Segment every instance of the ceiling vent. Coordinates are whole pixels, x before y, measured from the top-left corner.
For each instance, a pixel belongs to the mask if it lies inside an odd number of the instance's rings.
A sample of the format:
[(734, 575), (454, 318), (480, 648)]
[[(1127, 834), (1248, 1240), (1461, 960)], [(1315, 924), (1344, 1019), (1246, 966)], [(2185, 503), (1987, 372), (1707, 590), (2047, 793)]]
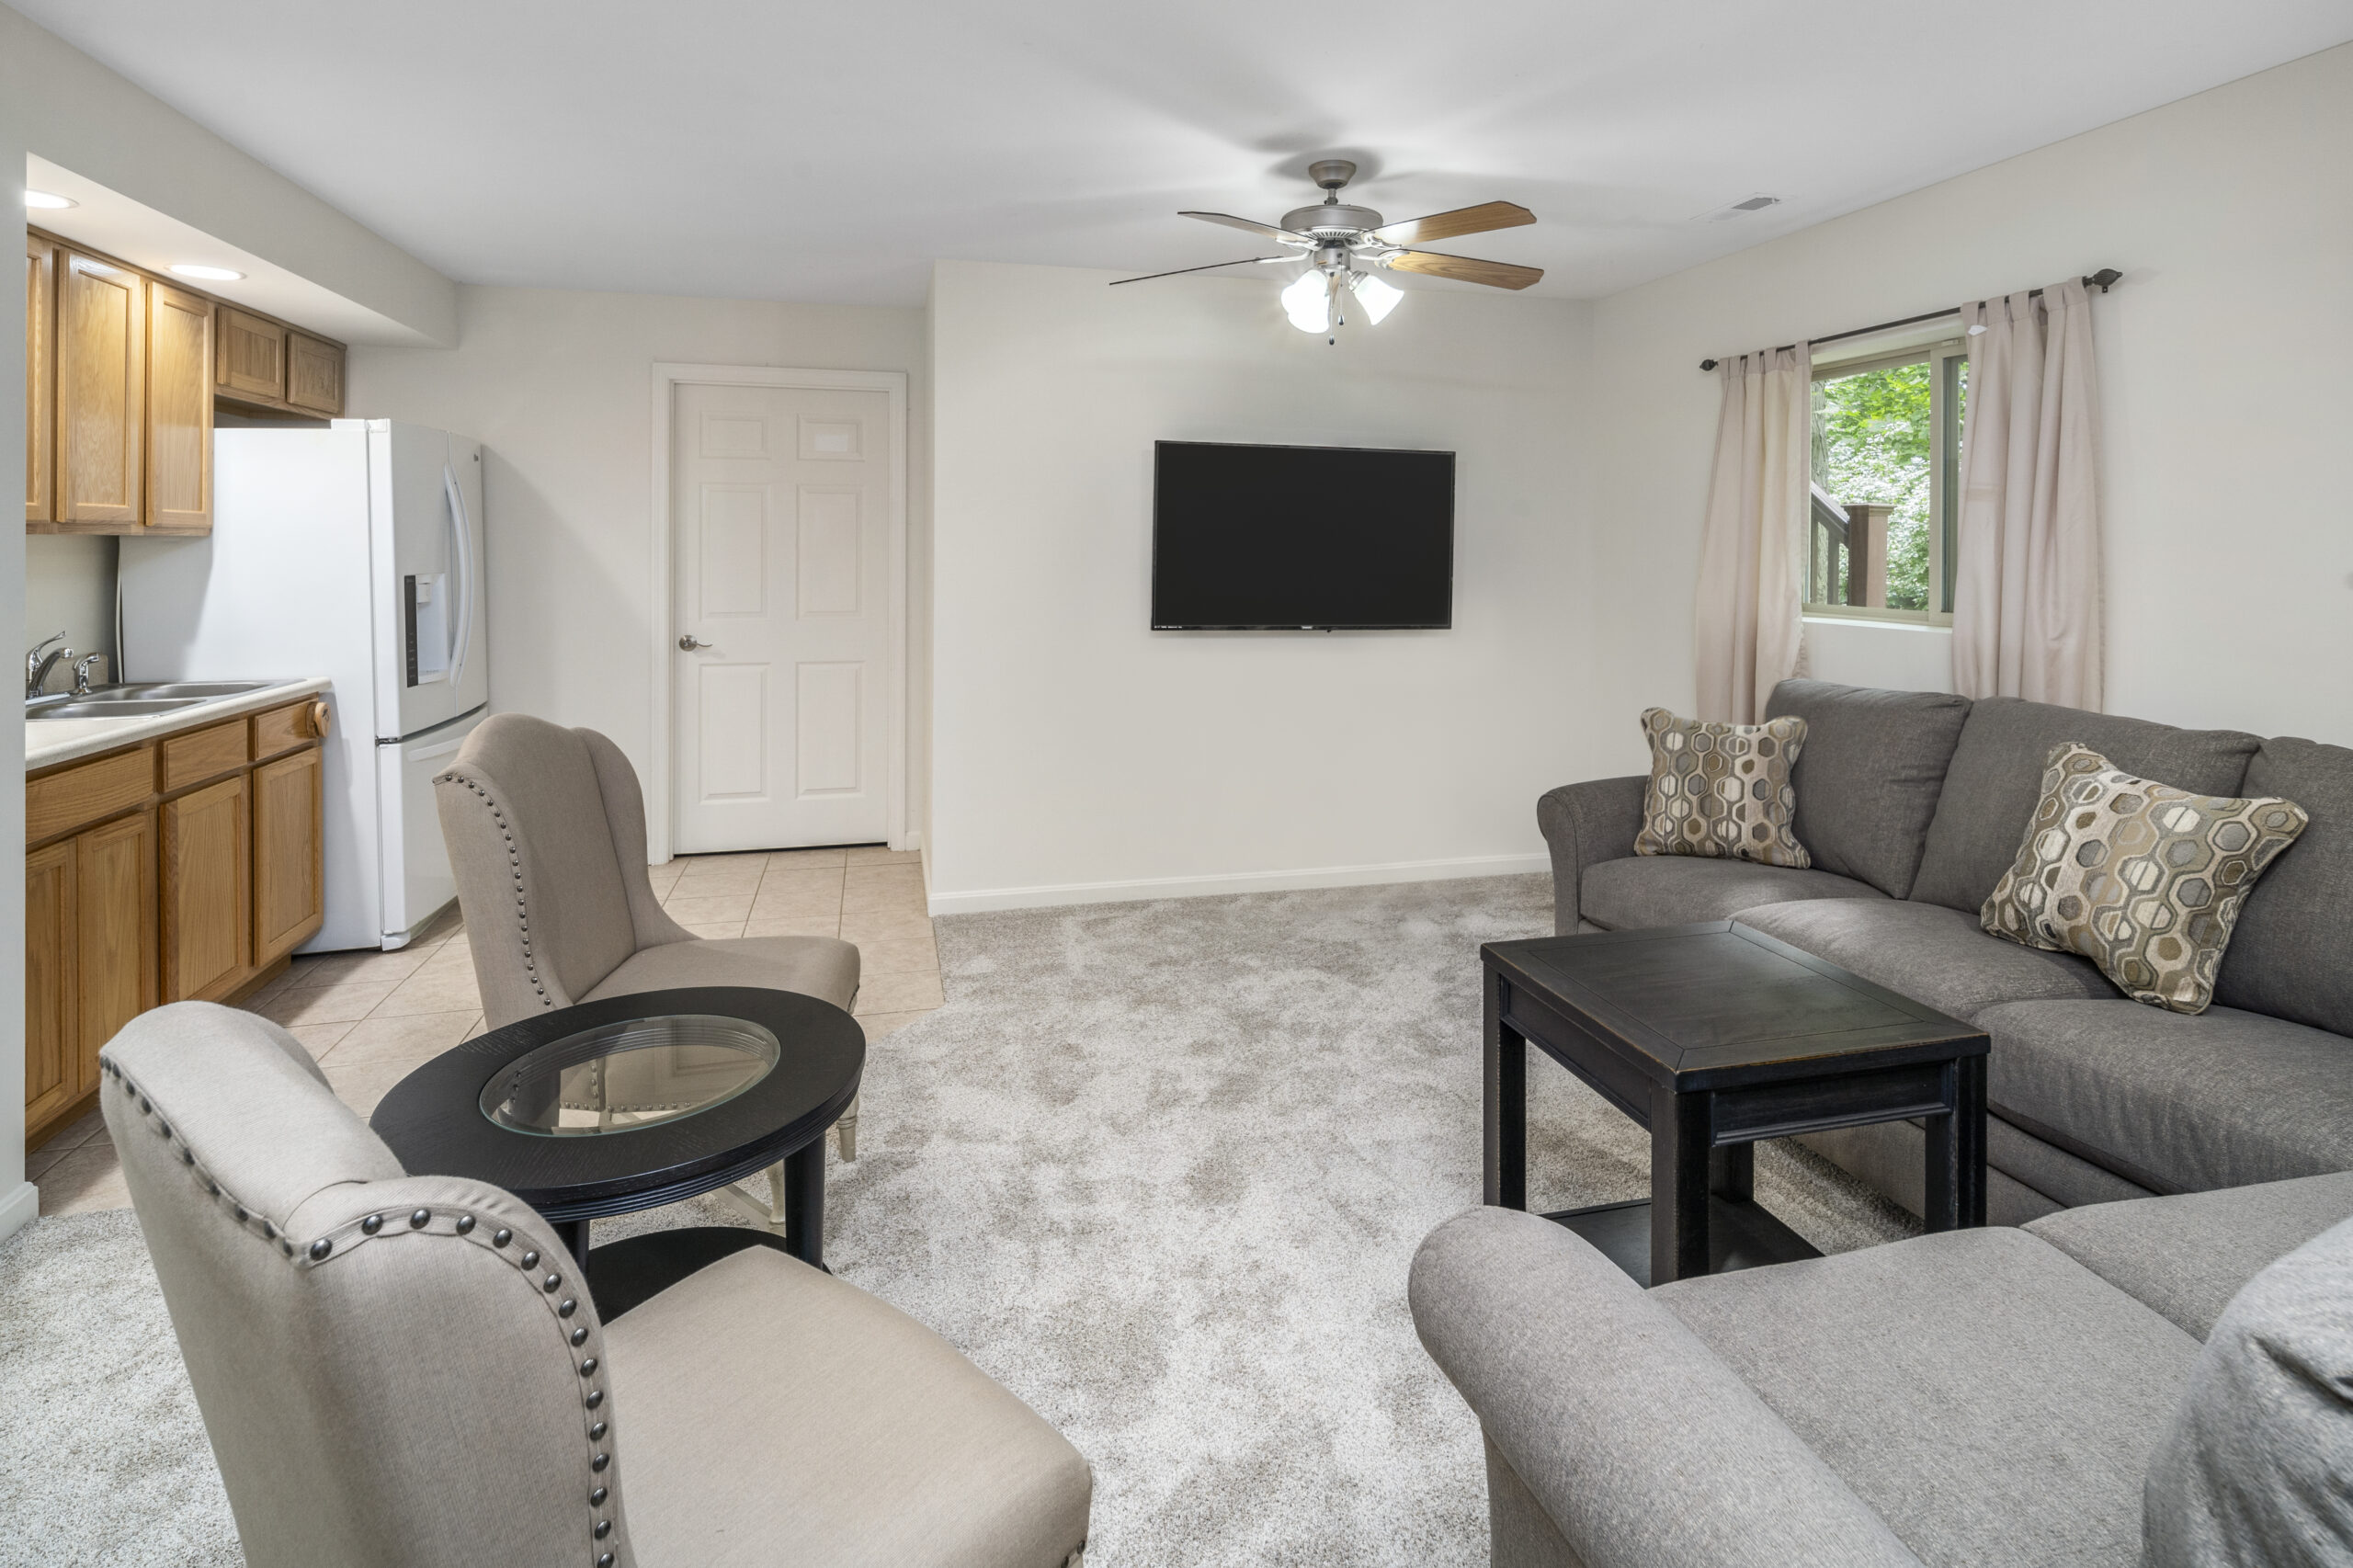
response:
[(1769, 195), (1758, 194), (1702, 214), (1699, 221), (1709, 222), (1722, 222), (1738, 218), (1780, 204), (1784, 199)]

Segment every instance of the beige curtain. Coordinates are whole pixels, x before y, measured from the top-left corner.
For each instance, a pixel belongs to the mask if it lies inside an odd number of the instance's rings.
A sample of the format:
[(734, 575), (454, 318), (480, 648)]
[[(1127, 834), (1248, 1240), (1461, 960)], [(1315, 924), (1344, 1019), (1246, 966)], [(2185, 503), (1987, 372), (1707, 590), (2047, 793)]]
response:
[(2073, 278), (2033, 297), (2022, 293), (1961, 309), (1970, 348), (1954, 587), (1953, 674), (1956, 691), (1972, 698), (2004, 695), (2097, 710), (2102, 706), (2102, 595), (2098, 504), (2097, 383), (2087, 290)]
[(1722, 410), (1701, 550), (1696, 610), (1699, 718), (1737, 723), (1759, 722), (1773, 687), (1798, 671), (1810, 489), (1811, 419), (1811, 347), (1804, 344), (1723, 362)]

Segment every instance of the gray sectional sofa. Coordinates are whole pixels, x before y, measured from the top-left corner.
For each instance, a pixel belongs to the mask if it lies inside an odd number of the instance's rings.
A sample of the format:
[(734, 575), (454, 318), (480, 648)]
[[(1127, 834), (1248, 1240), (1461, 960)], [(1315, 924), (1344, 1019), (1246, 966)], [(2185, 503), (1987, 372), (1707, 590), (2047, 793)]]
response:
[[(1805, 718), (1808, 736), (1794, 771), (1797, 833), (1814, 861), (1805, 871), (1718, 859), (1633, 856), (1645, 781), (1642, 775), (1569, 785), (1542, 796), (1538, 815), (1553, 857), (1558, 931), (1633, 928), (1733, 918), (1986, 1030), (1990, 1036), (1988, 1219), (2015, 1226), (2075, 1205), (2229, 1187), (2353, 1169), (2353, 749), (2301, 740), (2196, 730), (2013, 699), (1877, 690), (1793, 679), (1777, 688), (1768, 715)], [(2205, 1014), (2184, 1017), (2128, 1000), (2086, 960), (2021, 948), (1984, 934), (1977, 912), (2018, 850), (2050, 748), (2070, 739), (2096, 748), (2120, 767), (2199, 794), (2286, 796), (2310, 812), (2311, 824), (2249, 895)], [(1806, 1142), (1917, 1213), (1922, 1206), (1920, 1129), (1899, 1122), (1809, 1136)]]

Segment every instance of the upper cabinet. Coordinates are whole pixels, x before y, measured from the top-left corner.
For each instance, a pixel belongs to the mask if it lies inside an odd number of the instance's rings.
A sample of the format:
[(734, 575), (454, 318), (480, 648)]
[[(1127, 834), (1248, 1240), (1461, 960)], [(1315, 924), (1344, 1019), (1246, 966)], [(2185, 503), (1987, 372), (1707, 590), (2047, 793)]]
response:
[(26, 267), (26, 517), (28, 532), (202, 534), (211, 528), (215, 403), (250, 413), (331, 418), (343, 413), (345, 347), (36, 231), (28, 231)]
[(146, 279), (130, 269), (68, 250), (61, 256), (57, 290), (55, 523), (63, 527), (97, 524), (135, 528), (142, 521)]

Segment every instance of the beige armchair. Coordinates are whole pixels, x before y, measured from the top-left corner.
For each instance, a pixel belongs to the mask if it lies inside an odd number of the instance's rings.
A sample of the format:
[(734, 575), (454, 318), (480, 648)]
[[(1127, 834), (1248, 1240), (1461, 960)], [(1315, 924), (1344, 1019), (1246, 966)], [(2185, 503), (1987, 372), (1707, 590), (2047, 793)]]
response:
[[(435, 778), (438, 809), (456, 880), (487, 1027), (497, 1028), (550, 1008), (646, 991), (701, 985), (739, 985), (794, 991), (850, 1009), (858, 988), (860, 958), (855, 946), (830, 937), (793, 936), (710, 939), (698, 937), (669, 917), (652, 891), (646, 858), (645, 812), (637, 777), (621, 751), (604, 735), (519, 714), (500, 714), (484, 721), (462, 744), (448, 770)], [(856, 1158), (857, 1101), (835, 1128), (842, 1158)], [(780, 1224), (783, 1206), (780, 1169), (771, 1171), (768, 1220)]]
[(1092, 1497), (1087, 1464), (1052, 1427), (928, 1330), (877, 1299), (764, 1245), (735, 1251), (606, 1322), (551, 1227), (508, 1192), (459, 1178), (412, 1176), (331, 1090), (301, 1044), (273, 1023), (209, 1004), (185, 1003), (142, 1015), (103, 1050), (101, 1101), (252, 1568), (667, 1568), (803, 1564), (842, 1568), (1069, 1568), (1083, 1553)]

